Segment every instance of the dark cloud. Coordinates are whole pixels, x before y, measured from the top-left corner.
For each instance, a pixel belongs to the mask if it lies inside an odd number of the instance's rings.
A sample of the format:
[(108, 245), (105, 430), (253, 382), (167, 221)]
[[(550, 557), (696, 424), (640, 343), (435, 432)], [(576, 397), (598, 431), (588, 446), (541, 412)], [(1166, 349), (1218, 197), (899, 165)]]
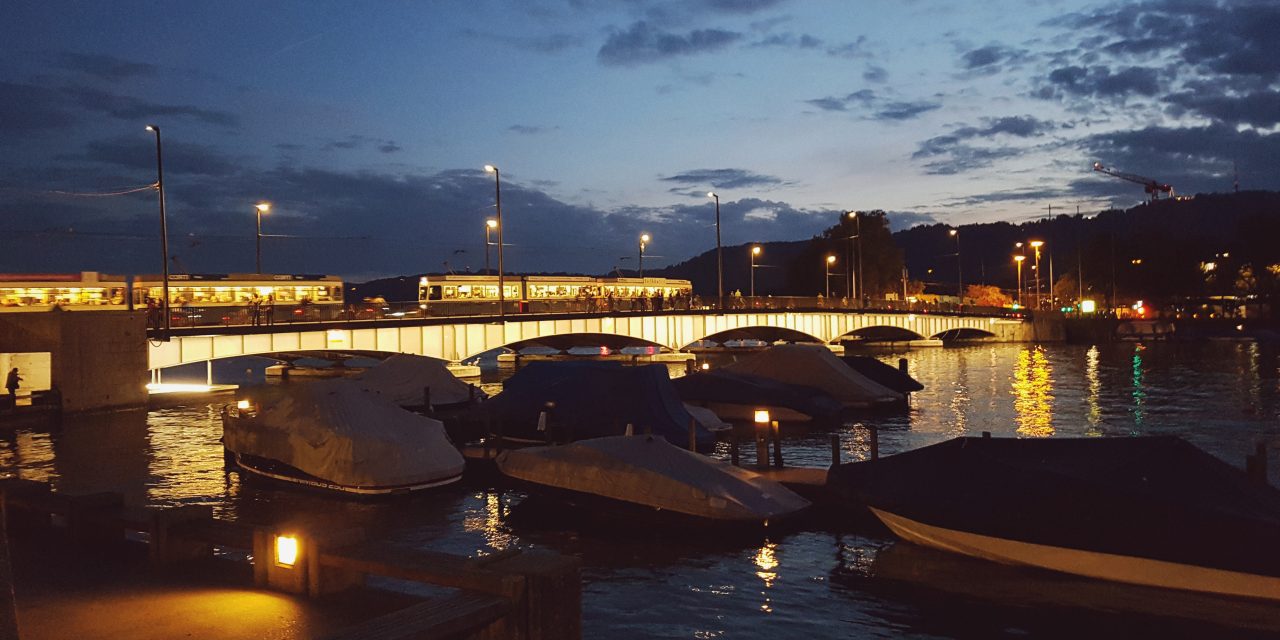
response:
[(1094, 159), (1127, 172), (1148, 176), (1173, 185), (1179, 193), (1226, 191), (1230, 186), (1233, 164), (1240, 166), (1242, 175), (1254, 177), (1244, 185), (1252, 189), (1280, 189), (1280, 133), (1264, 133), (1254, 130), (1240, 130), (1227, 124), (1215, 124), (1199, 127), (1152, 127), (1091, 135), (1082, 141), (1081, 148)]
[(403, 147), (393, 141), (388, 140), (378, 143), (376, 148), (380, 152), (386, 154), (395, 153), (403, 150)]
[[(229, 176), (237, 172), (240, 164), (211, 147), (187, 142), (169, 141), (164, 145), (165, 171), (167, 175)], [(88, 144), (83, 159), (95, 162), (140, 170), (137, 176), (151, 179), (156, 168), (155, 148), (153, 142), (144, 136), (137, 136), (94, 141)]]
[(868, 82), (881, 83), (887, 82), (888, 74), (887, 70), (882, 67), (871, 65), (862, 74), (863, 79)]
[[(28, 84), (0, 82), (0, 132), (19, 134), (65, 127), (73, 123), (75, 119), (63, 94), (55, 90)], [(0, 135), (0, 145), (17, 142), (16, 136)]]
[(1008, 55), (1008, 50), (1004, 47), (996, 45), (991, 45), (968, 51), (961, 56), (962, 65), (967, 69), (975, 69), (994, 65), (1005, 59)]
[(775, 7), (783, 3), (786, 0), (701, 0), (704, 5), (714, 10), (729, 13), (747, 14)]
[(855, 41), (843, 44), (829, 46), (826, 50), (827, 55), (834, 57), (853, 59), (867, 59), (873, 57), (871, 53), (866, 50), (868, 40), (866, 36), (859, 36)]
[(941, 108), (941, 103), (924, 101), (906, 102), (899, 101), (886, 103), (873, 114), (876, 119), (901, 121), (915, 118), (924, 113)]
[(864, 89), (839, 97), (827, 97), (808, 100), (805, 102), (827, 111), (846, 111), (855, 106), (866, 106), (876, 102), (877, 98), (875, 92), (869, 89)]
[(460, 32), (466, 36), (507, 45), (517, 49), (538, 53), (551, 54), (583, 46), (585, 41), (583, 37), (579, 35), (566, 33), (556, 33), (544, 35), (532, 36), (501, 34), (484, 32), (473, 29), (464, 29)]
[(997, 146), (978, 146), (968, 143), (975, 140), (988, 141), (1001, 137), (1030, 138), (1041, 136), (1057, 128), (1056, 123), (1041, 120), (1029, 115), (982, 119), (982, 125), (959, 127), (947, 135), (937, 136), (924, 141), (912, 155), (912, 159), (925, 159), (929, 160), (924, 166), (926, 173), (937, 175), (952, 175), (989, 166), (996, 161), (1019, 156), (1027, 152), (1027, 148), (1005, 144)]
[(396, 153), (404, 149), (394, 141), (353, 134), (341, 139), (328, 141), (321, 148), (326, 151), (339, 150), (343, 151), (367, 148), (372, 148), (384, 154)]
[(159, 68), (153, 64), (134, 62), (106, 55), (63, 52), (56, 55), (54, 63), (55, 67), (107, 80), (118, 81), (133, 77), (152, 76), (158, 72)]
[(1171, 106), (1169, 111), (1176, 117), (1189, 113), (1199, 114), (1232, 125), (1248, 125), (1261, 128), (1271, 128), (1280, 123), (1280, 91), (1270, 89), (1231, 95), (1224, 93), (1224, 89), (1202, 83), (1189, 90), (1165, 96), (1164, 101)]
[(1077, 66), (1069, 66), (1055, 69), (1048, 74), (1048, 85), (1042, 88), (1041, 97), (1049, 97), (1062, 95), (1091, 98), (1111, 98), (1122, 99), (1131, 95), (1150, 97), (1161, 91), (1164, 86), (1163, 72), (1159, 69), (1147, 67), (1130, 66), (1113, 72), (1108, 66), (1099, 65), (1088, 68)]
[(535, 135), (559, 130), (561, 128), (557, 126), (548, 127), (543, 126), (515, 124), (508, 127), (508, 131), (524, 135)]
[(796, 35), (789, 33), (782, 34), (773, 34), (766, 37), (751, 44), (752, 47), (759, 48), (765, 48), (774, 47), (781, 48), (814, 49), (824, 46), (821, 40), (811, 35), (807, 34)]
[[(662, 181), (677, 183), (690, 186), (705, 185), (718, 189), (728, 189), (752, 187), (763, 187), (780, 185), (785, 182), (780, 178), (756, 173), (741, 169), (725, 168), (727, 169), (697, 169), (661, 178)], [(672, 192), (685, 192), (685, 187), (672, 188)]]
[(742, 34), (718, 29), (704, 29), (691, 31), (685, 34), (664, 31), (644, 21), (633, 23), (627, 30), (613, 32), (599, 50), (597, 57), (602, 64), (613, 66), (625, 66), (655, 62), (675, 57), (717, 51), (743, 38)]
[(109, 92), (83, 87), (69, 87), (61, 90), (73, 104), (86, 111), (103, 113), (122, 120), (142, 121), (165, 117), (185, 117), (215, 125), (234, 126), (238, 123), (238, 117), (228, 112), (206, 109), (189, 105), (173, 105), (150, 102), (128, 96), (114, 94)]
[(938, 221), (932, 214), (923, 212), (913, 211), (887, 211), (887, 219), (890, 230), (894, 232), (911, 228), (920, 225), (937, 223)]

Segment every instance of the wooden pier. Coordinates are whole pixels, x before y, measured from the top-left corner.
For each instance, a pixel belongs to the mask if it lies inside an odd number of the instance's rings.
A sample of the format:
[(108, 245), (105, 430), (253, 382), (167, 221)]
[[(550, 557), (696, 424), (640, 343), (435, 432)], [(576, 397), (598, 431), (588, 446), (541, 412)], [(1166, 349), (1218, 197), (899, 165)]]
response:
[(125, 506), (119, 493), (69, 495), (53, 492), (47, 484), (15, 479), (0, 481), (6, 530), (14, 535), (46, 536), (52, 528), (64, 531), (70, 544), (107, 554), (117, 553), (129, 533), (147, 542), (150, 562), (165, 567), (195, 567), (197, 561), (211, 561), (215, 548), (252, 554), (253, 587), (313, 598), (364, 588), (370, 575), (457, 589), (455, 595), (418, 602), (323, 636), (331, 639), (464, 638), (479, 640), (541, 640), (581, 638), (581, 580), (579, 559), (549, 552), (510, 550), (476, 558), (366, 543), (362, 530), (317, 532), (285, 527), (265, 528), (213, 518), (211, 507), (197, 505), (163, 509)]

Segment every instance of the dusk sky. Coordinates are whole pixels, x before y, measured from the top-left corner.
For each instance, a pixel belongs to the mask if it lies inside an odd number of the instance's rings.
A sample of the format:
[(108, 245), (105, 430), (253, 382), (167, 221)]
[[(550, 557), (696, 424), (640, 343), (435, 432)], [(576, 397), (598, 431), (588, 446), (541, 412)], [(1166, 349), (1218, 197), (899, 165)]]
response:
[(163, 130), (172, 263), (178, 272), (248, 272), (254, 267), (254, 202), (272, 201), (264, 238), (264, 269), (270, 272), (333, 273), (357, 280), (381, 275), (483, 268), (484, 219), (493, 215), (493, 177), (481, 169), (487, 162), (501, 167), (508, 270), (600, 273), (634, 266), (638, 235), (653, 234), (645, 266), (669, 265), (715, 247), (714, 210), (706, 191), (721, 193), (723, 244), (804, 239), (833, 224), (842, 209), (885, 209), (898, 229), (925, 222), (1023, 221), (1055, 209), (1090, 213), (1143, 200), (1142, 187), (1091, 172), (1094, 161), (1171, 183), (1180, 194), (1231, 190), (1237, 169), (1241, 189), (1280, 189), (1280, 4), (1272, 0), (1220, 2), (1185, 0), (1092, 3), (1068, 1), (486, 0), (422, 2), (9, 2), (0, 21), (0, 272), (159, 272), (158, 209), (153, 191), (105, 197), (155, 181), (154, 122)]

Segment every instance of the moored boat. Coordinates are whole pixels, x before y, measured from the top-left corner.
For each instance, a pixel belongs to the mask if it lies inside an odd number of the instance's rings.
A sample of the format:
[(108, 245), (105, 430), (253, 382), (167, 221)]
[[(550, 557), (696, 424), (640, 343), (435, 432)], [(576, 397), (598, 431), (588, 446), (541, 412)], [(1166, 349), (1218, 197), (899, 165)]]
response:
[(1008, 564), (1028, 565), (1082, 576), (1135, 584), (1280, 601), (1280, 490), (1250, 481), (1241, 471), (1175, 437), (1135, 438), (1019, 439), (959, 438), (879, 460), (842, 465), (832, 470), (828, 484), (851, 504), (864, 505), (898, 536), (913, 543)]
[(455, 482), (461, 478), (465, 461), (446, 436), (441, 422), (409, 412), (347, 381), (335, 380), (290, 386), (222, 409), (223, 441), (228, 460), (246, 473), (292, 484), (360, 495), (383, 495), (407, 493)]
[(843, 408), (842, 404), (821, 391), (807, 386), (791, 384), (760, 376), (717, 369), (706, 371), (698, 371), (673, 380), (672, 384), (684, 402), (708, 408), (722, 418), (743, 422), (752, 422), (755, 410), (768, 410), (774, 419), (785, 422), (831, 421), (838, 418)]
[(845, 364), (827, 348), (823, 346), (794, 344), (774, 346), (764, 351), (752, 355), (722, 368), (729, 371), (759, 376), (790, 384), (807, 386), (821, 391), (838, 401), (846, 408), (862, 409), (886, 406), (900, 403), (904, 396), (866, 377)]
[(562, 446), (537, 447), (505, 451), (496, 458), (498, 468), (506, 476), (567, 497), (609, 502), (656, 515), (676, 515), (682, 520), (730, 524), (763, 524), (795, 514), (808, 506), (809, 502), (780, 484), (746, 470), (677, 447), (657, 436), (616, 436), (589, 439)]

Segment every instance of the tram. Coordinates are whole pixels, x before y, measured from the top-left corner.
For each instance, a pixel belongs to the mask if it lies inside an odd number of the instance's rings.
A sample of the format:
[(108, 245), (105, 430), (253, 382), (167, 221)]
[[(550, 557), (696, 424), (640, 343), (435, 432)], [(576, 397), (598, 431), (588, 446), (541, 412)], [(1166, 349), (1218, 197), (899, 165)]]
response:
[[(90, 272), (76, 274), (0, 274), (0, 311), (46, 310), (55, 306), (68, 310), (123, 309), (130, 306), (145, 308), (149, 299), (160, 300), (163, 296), (163, 280), (161, 276), (129, 276)], [(170, 274), (169, 279), (169, 302), (171, 307), (245, 307), (257, 300), (270, 300), (278, 306), (315, 305), (342, 309), (344, 284), (338, 276), (302, 274)]]
[[(631, 308), (641, 301), (649, 304), (662, 299), (670, 307), (687, 306), (693, 289), (690, 281), (660, 278), (600, 278), (588, 276), (529, 276), (503, 276), (503, 299), (521, 309), (535, 312), (563, 308), (577, 302), (586, 308), (603, 308), (611, 304)], [(419, 304), (429, 315), (453, 315), (472, 312), (483, 312), (498, 302), (499, 278), (492, 275), (439, 275), (421, 277), (419, 283)]]

